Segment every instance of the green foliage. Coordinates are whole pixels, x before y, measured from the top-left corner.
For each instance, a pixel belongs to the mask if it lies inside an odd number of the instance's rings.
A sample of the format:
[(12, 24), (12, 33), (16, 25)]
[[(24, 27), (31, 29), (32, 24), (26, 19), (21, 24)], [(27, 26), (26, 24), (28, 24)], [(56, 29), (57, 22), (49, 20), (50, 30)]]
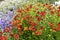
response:
[(50, 4), (56, 2), (54, 1), (59, 1), (57, 0), (36, 0), (41, 3), (45, 3)]

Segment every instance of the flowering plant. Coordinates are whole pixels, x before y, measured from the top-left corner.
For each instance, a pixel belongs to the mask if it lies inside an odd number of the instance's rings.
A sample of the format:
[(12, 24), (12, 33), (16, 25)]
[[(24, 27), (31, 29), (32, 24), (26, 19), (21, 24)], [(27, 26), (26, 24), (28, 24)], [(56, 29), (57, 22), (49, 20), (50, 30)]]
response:
[(0, 28), (2, 31), (7, 27), (11, 25), (9, 24), (12, 19), (14, 15), (15, 14), (11, 11), (6, 11), (6, 14), (5, 14), (2, 12), (0, 12)]
[[(1, 2), (0, 3), (0, 11), (4, 12), (5, 13), (7, 8), (7, 10), (10, 10), (12, 8), (15, 10), (16, 9), (23, 6), (23, 4), (27, 3), (27, 0), (23, 0), (25, 1), (21, 0), (17, 1), (19, 0), (5, 0)], [(28, 1), (29, 1), (30, 0), (28, 0)]]
[[(59, 37), (60, 33), (60, 5), (59, 7), (53, 6), (49, 4), (45, 4), (37, 3), (35, 4), (27, 4), (25, 5), (21, 8), (16, 10), (16, 15), (12, 21), (13, 22), (10, 22), (12, 28), (10, 29), (9, 27), (5, 28), (4, 32), (2, 33), (1, 31), (0, 35), (1, 34), (0, 40), (4, 40), (2, 39), (7, 40), (60, 40), (60, 35)], [(9, 30), (10, 30), (10, 31), (9, 32)], [(2, 35), (3, 35), (3, 36), (2, 37)], [(7, 35), (7, 36), (6, 37), (6, 35)]]

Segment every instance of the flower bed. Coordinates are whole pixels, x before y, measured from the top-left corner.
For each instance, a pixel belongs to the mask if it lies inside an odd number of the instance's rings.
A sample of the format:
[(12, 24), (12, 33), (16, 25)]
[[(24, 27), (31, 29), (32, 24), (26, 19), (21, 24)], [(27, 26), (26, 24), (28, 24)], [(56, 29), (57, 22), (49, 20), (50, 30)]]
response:
[[(9, 23), (10, 25), (10, 26), (5, 28), (3, 32), (0, 32), (0, 36), (1, 34), (0, 39), (1, 40), (60, 40), (60, 7), (53, 6), (49, 4), (45, 4), (38, 3), (34, 4), (27, 4), (23, 6), (23, 7), (16, 10), (16, 15), (13, 20)], [(10, 27), (11, 27), (11, 28), (10, 29)]]

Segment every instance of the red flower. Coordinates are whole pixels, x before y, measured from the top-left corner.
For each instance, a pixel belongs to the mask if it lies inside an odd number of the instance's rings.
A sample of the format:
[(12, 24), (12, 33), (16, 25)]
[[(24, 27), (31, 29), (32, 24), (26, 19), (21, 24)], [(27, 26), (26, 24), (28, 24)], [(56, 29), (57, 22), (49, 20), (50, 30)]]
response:
[(0, 39), (1, 40), (6, 40), (6, 37), (5, 36), (1, 36)]
[(53, 22), (49, 22), (49, 26), (51, 27), (55, 24)]
[(33, 21), (33, 19), (34, 18), (30, 17), (30, 21)]
[(55, 29), (54, 27), (55, 30), (60, 31), (60, 22), (59, 22), (56, 27)]
[(20, 22), (18, 25), (17, 23), (17, 27), (20, 27), (21, 26)]
[(16, 11), (22, 13), (24, 11), (21, 9), (19, 9)]
[(58, 17), (60, 17), (60, 14), (57, 14)]
[(56, 25), (60, 27), (60, 22)]
[(37, 20), (39, 23), (41, 19), (39, 18), (37, 18)]
[(16, 20), (18, 16), (16, 15), (14, 18), (14, 20)]
[(31, 25), (32, 23), (33, 22), (29, 21), (28, 24)]
[(40, 16), (45, 16), (46, 14), (46, 12), (38, 12), (38, 14), (42, 15)]
[(0, 35), (0, 40), (1, 40), (1, 36)]
[(26, 9), (27, 13), (29, 10), (28, 6)]
[(17, 39), (18, 39), (19, 35), (18, 34), (14, 34), (14, 38)]
[(60, 9), (56, 10), (59, 12), (60, 12)]
[(32, 8), (33, 5), (32, 4), (28, 7), (31, 8)]
[(36, 30), (35, 27), (31, 27), (33, 26), (29, 27), (29, 30), (34, 31)]
[(55, 30), (58, 31), (60, 30), (60, 28), (58, 27), (56, 27)]
[(29, 15), (26, 15), (25, 17), (26, 19), (29, 18)]
[(37, 23), (33, 23), (32, 26), (37, 26)]
[(40, 20), (41, 20), (39, 16), (36, 16), (38, 22), (40, 22)]
[(10, 25), (12, 22), (9, 22)]
[(40, 27), (40, 30), (43, 30), (43, 27)]
[(5, 32), (9, 32), (10, 28), (8, 27), (3, 31)]
[(36, 14), (36, 18), (39, 18), (38, 14), (37, 16)]
[(54, 28), (56, 31), (60, 31), (60, 27), (56, 26), (58, 27)]

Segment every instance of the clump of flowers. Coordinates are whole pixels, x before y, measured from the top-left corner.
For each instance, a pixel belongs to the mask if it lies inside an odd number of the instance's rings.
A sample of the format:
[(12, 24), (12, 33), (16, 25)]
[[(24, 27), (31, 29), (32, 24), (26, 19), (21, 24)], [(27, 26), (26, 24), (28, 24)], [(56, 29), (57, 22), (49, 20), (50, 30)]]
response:
[[(49, 4), (45, 4), (38, 3), (34, 4), (28, 4), (27, 6), (27, 4), (22, 7), (23, 8), (17, 9), (16, 13), (17, 13), (13, 20), (11, 21), (13, 22), (10, 22), (12, 29), (11, 28), (9, 32), (9, 27), (8, 29), (7, 27), (2, 35), (1, 36), (3, 35), (3, 36), (7, 36), (6, 35), (7, 34), (8, 34), (7, 39), (7, 40), (11, 39), (9, 40), (16, 40), (14, 39), (19, 40), (60, 40), (60, 35), (59, 37), (60, 31), (60, 7), (53, 6)], [(7, 32), (6, 30), (7, 29)], [(4, 35), (4, 34), (5, 33), (5, 35)]]
[(6, 11), (6, 14), (5, 14), (2, 12), (0, 12), (0, 29), (3, 31), (6, 27), (10, 26), (10, 22), (12, 19), (14, 15), (12, 14), (15, 14), (11, 11)]

